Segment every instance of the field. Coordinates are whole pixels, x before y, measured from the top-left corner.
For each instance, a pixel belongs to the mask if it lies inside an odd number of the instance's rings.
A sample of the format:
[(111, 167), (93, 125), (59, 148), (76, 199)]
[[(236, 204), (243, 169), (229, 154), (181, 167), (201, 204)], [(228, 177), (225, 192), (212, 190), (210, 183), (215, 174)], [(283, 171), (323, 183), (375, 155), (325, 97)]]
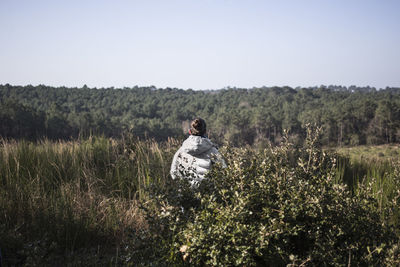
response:
[(259, 151), (248, 148), (221, 148), (228, 164), (226, 169), (216, 167), (211, 174), (213, 181), (194, 192), (183, 183), (171, 181), (168, 173), (171, 160), (181, 141), (171, 140), (161, 143), (128, 136), (119, 140), (98, 137), (68, 142), (43, 141), (38, 143), (22, 141), (2, 141), (0, 147), (0, 246), (3, 265), (24, 266), (79, 266), (112, 265), (141, 266), (178, 265), (273, 265), (278, 266), (319, 265), (324, 263), (362, 265), (398, 265), (399, 215), (398, 209), (400, 170), (397, 160), (398, 146), (363, 147), (339, 149), (337, 154), (324, 152), (318, 149), (310, 137), (303, 148), (297, 149), (289, 143)]
[(396, 144), (394, 145), (390, 145), (368, 146), (346, 147), (338, 148), (337, 151), (339, 153), (349, 157), (353, 161), (361, 161), (363, 160), (380, 162), (385, 161), (389, 161), (398, 160), (400, 157), (400, 145)]

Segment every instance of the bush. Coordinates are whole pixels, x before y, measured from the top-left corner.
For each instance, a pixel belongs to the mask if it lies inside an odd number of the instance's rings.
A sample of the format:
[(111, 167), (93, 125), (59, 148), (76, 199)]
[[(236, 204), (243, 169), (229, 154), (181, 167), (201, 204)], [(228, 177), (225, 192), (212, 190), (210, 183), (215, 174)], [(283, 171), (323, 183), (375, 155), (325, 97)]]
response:
[[(247, 149), (229, 150), (225, 153), (228, 164), (227, 168), (214, 168), (209, 177), (197, 191), (185, 186), (173, 189), (162, 197), (153, 198), (153, 212), (151, 217), (156, 219), (159, 231), (157, 237), (165, 243), (161, 249), (165, 259), (178, 264), (225, 266), (239, 266), (330, 265), (380, 265), (392, 262), (399, 248), (394, 245), (395, 235), (391, 227), (383, 220), (376, 200), (370, 195), (368, 186), (359, 188), (357, 195), (352, 195), (345, 185), (335, 183), (335, 158), (321, 151), (318, 146), (318, 131), (314, 134), (309, 129), (305, 147), (297, 149), (286, 140), (280, 147), (269, 148), (261, 152), (256, 152)], [(190, 201), (185, 200), (184, 196), (189, 196)]]

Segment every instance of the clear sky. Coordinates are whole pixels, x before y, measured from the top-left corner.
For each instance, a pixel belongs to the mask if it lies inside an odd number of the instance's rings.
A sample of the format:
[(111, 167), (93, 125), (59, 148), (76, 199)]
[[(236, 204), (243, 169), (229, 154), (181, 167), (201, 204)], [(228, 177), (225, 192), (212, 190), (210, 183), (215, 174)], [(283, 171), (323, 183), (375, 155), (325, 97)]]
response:
[(373, 86), (379, 88), (389, 86), (400, 87), (400, 0), (279, 0), (274, 1), (240, 0), (144, 0), (140, 1), (66, 0), (0, 0), (0, 84), (27, 85), (76, 86), (103, 87), (146, 86), (153, 85), (160, 88), (170, 87), (200, 89), (218, 89), (229, 86), (249, 88), (256, 86), (289, 86), (342, 85)]

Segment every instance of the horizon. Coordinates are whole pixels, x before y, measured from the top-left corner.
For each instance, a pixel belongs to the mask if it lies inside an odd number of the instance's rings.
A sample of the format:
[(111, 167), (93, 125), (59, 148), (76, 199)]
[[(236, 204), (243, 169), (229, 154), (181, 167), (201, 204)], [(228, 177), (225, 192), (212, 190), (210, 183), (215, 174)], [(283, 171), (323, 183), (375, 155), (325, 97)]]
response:
[(313, 0), (301, 3), (287, 0), (278, 3), (270, 1), (189, 1), (175, 0), (166, 2), (160, 1), (87, 1), (83, 3), (72, 1), (64, 3), (42, 0), (33, 2), (4, 0), (0, 4), (0, 23), (2, 31), (0, 38), (0, 84), (6, 84), (60, 87), (118, 88), (147, 87), (204, 90), (217, 90), (227, 88), (281, 87), (304, 88), (334, 85), (348, 87), (373, 87), (377, 89), (400, 87), (400, 51), (397, 47), (400, 42), (400, 1), (327, 1), (323, 2)]
[(360, 88), (366, 88), (377, 91), (391, 89), (400, 89), (400, 87), (392, 86), (388, 86), (384, 88), (377, 88), (369, 85), (363, 86), (352, 85), (348, 86), (338, 85), (319, 85), (304, 87), (298, 86), (294, 87), (290, 86), (270, 86), (248, 87), (234, 87), (229, 86), (221, 88), (199, 89), (186, 88), (168, 87), (157, 87), (153, 85), (149, 85), (139, 86), (140, 85), (117, 87), (113, 86), (105, 87), (90, 87), (85, 84), (81, 86), (63, 86), (65, 85), (55, 86), (43, 84), (27, 84), (23, 85), (4, 83), (6, 84), (0, 84), (0, 86), (23, 87), (37, 87), (42, 86), (57, 89), (65, 88), (66, 89), (81, 89), (86, 87), (87, 89), (94, 90), (110, 89), (114, 90), (129, 90), (137, 88), (153, 88), (156, 90), (167, 90), (165, 89), (179, 90), (188, 91), (186, 90), (201, 91), (212, 91), (227, 90), (231, 89), (236, 90), (251, 90), (256, 89), (289, 88), (294, 90), (305, 89), (314, 89), (325, 88), (331, 90), (331, 89), (342, 88), (348, 90)]

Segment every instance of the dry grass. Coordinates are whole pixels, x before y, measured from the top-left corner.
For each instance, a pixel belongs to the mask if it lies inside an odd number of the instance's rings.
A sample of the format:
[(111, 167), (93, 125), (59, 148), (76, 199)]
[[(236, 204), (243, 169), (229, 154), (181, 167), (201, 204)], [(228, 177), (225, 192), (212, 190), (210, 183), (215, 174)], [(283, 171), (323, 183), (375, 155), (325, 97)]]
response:
[[(176, 139), (160, 144), (150, 140), (142, 141), (132, 137), (117, 140), (98, 137), (93, 137), (86, 140), (67, 142), (53, 142), (46, 140), (39, 143), (8, 141), (2, 140), (0, 144), (0, 216), (0, 240), (7, 240), (7, 243), (0, 243), (0, 248), (7, 259), (25, 259), (24, 264), (29, 264), (29, 255), (35, 251), (32, 244), (41, 244), (53, 248), (54, 255), (60, 255), (82, 249), (97, 248), (97, 254), (106, 251), (113, 253), (124, 244), (131, 242), (138, 233), (147, 230), (146, 222), (138, 204), (138, 200), (146, 198), (146, 187), (152, 184), (162, 187), (168, 178), (170, 161), (179, 143)], [(18, 264), (10, 260), (7, 264)], [(44, 256), (34, 254), (33, 258)]]
[(356, 160), (360, 161), (362, 160), (375, 161), (396, 160), (400, 158), (400, 144), (391, 144), (389, 145), (366, 146), (346, 147), (338, 148), (337, 151), (340, 154), (344, 155), (349, 156), (351, 160)]

